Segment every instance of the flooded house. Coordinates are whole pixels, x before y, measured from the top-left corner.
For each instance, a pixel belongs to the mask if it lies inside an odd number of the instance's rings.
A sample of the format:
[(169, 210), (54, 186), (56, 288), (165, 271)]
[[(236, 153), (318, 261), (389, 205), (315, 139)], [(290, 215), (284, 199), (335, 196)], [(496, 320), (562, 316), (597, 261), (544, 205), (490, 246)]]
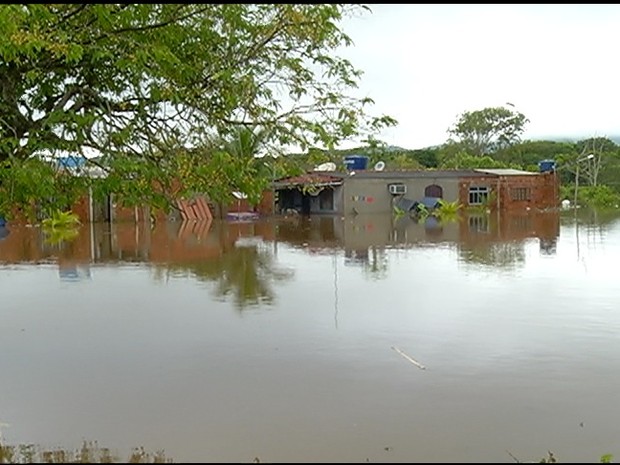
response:
[(539, 173), (512, 169), (474, 169), (385, 171), (379, 163), (372, 169), (367, 169), (364, 163), (350, 164), (345, 172), (330, 171), (319, 169), (300, 175), (278, 179), (273, 184), (276, 200), (275, 213), (295, 212), (302, 214), (354, 214), (391, 212), (396, 205), (406, 210), (421, 202), (432, 209), (441, 200), (448, 202), (457, 202), (466, 207), (480, 206), (492, 210), (519, 210), (556, 208), (559, 204), (559, 181), (555, 171), (555, 164), (549, 160), (539, 163)]

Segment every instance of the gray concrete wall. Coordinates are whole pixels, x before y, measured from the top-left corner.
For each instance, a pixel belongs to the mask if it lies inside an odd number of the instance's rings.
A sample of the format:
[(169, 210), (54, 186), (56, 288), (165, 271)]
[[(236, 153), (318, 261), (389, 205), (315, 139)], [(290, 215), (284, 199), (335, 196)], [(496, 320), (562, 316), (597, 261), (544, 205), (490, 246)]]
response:
[(403, 196), (412, 200), (421, 200), (424, 196), (425, 187), (434, 184), (439, 185), (443, 191), (443, 197), (446, 201), (453, 202), (459, 200), (459, 180), (455, 178), (403, 178), (399, 179), (375, 178), (371, 179), (363, 178), (357, 178), (353, 177), (346, 178), (344, 185), (343, 200), (343, 210), (346, 215), (353, 212), (362, 213), (371, 213), (392, 212), (392, 203), (397, 196), (390, 194), (388, 186), (393, 183), (402, 183), (407, 187), (407, 193)]

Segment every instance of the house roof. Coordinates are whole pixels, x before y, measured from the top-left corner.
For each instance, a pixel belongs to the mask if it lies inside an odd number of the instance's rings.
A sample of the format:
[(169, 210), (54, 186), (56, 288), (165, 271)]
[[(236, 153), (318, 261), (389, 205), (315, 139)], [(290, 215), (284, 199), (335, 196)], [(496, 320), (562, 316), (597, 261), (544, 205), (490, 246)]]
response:
[(366, 170), (354, 171), (341, 175), (344, 177), (354, 176), (362, 178), (375, 179), (390, 179), (425, 178), (446, 178), (475, 177), (479, 177), (485, 174), (469, 169), (457, 169), (453, 170), (414, 170), (392, 171), (382, 171)]
[(331, 186), (343, 184), (343, 178), (345, 175), (338, 173), (325, 174), (324, 172), (311, 172), (300, 175), (283, 178), (274, 181), (274, 187), (281, 187), (305, 185), (311, 184), (318, 186)]
[(537, 175), (537, 173), (526, 171), (515, 169), (476, 169), (476, 171), (487, 174), (491, 174), (501, 176), (524, 175)]
[(345, 178), (382, 179), (394, 180), (401, 179), (456, 179), (466, 177), (478, 177), (489, 176), (493, 177), (515, 175), (537, 175), (537, 173), (512, 169), (454, 169), (452, 170), (414, 170), (392, 171), (356, 170), (348, 172), (319, 172), (313, 171), (302, 175), (279, 179), (274, 182), (274, 188), (282, 187), (313, 184), (319, 186), (331, 186), (343, 184)]

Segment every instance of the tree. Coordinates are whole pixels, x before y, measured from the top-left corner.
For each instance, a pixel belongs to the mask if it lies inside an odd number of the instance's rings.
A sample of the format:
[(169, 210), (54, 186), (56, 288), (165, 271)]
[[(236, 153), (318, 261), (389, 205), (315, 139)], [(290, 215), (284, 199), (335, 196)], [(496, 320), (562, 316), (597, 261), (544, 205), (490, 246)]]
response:
[(560, 160), (569, 157), (576, 157), (578, 153), (574, 143), (562, 141), (538, 140), (526, 140), (498, 151), (494, 154), (494, 158), (509, 163), (516, 163), (524, 167), (533, 166), (538, 167), (539, 162), (545, 160), (554, 160), (560, 169), (561, 165)]
[(619, 157), (619, 147), (611, 140), (605, 137), (594, 137), (579, 141), (575, 144), (582, 158), (592, 154), (594, 156), (586, 162), (582, 172), (590, 186), (597, 186), (599, 182), (599, 178), (602, 169), (606, 164), (615, 159), (617, 161)]
[[(338, 27), (339, 20), (361, 8), (352, 5), (320, 4), (7, 4), (0, 7), (0, 164), (9, 171), (35, 155), (96, 154), (101, 157), (87, 159), (106, 169), (109, 175), (104, 182), (114, 189), (129, 188), (131, 198), (152, 201), (152, 183), (166, 184), (178, 164), (174, 159), (188, 147), (197, 147), (214, 134), (226, 135), (240, 125), (264, 128), (273, 147), (322, 145), (329, 148), (350, 137), (371, 132), (396, 122), (388, 116), (372, 117), (367, 112), (372, 99), (350, 97), (362, 73), (347, 60), (335, 55), (338, 48), (350, 45), (352, 40)], [(79, 187), (84, 190), (88, 178)]]
[(529, 120), (521, 113), (506, 107), (490, 107), (480, 110), (463, 112), (458, 118), (454, 126), (448, 129), (448, 134), (457, 138), (457, 142), (470, 154), (478, 156), (486, 155), (494, 151), (511, 145), (519, 141), (525, 125)]

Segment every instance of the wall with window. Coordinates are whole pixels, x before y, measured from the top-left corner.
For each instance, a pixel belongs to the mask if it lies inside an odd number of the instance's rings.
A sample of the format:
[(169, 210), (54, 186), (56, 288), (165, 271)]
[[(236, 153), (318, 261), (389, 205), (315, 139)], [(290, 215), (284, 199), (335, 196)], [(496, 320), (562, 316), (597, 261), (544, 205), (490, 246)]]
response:
[(500, 196), (502, 209), (507, 210), (523, 210), (556, 208), (559, 203), (559, 183), (555, 173), (540, 173), (542, 174), (504, 176), (500, 177)]
[(466, 178), (461, 178), (459, 200), (464, 206), (481, 207), (485, 206), (489, 209), (494, 210), (498, 208), (505, 210), (549, 209), (557, 207), (559, 203), (559, 183), (555, 173), (537, 173), (529, 175), (485, 176)]
[(461, 178), (459, 185), (459, 202), (465, 207), (485, 207), (489, 209), (495, 209), (497, 206), (497, 195), (499, 178), (488, 176), (478, 176), (480, 177)]

